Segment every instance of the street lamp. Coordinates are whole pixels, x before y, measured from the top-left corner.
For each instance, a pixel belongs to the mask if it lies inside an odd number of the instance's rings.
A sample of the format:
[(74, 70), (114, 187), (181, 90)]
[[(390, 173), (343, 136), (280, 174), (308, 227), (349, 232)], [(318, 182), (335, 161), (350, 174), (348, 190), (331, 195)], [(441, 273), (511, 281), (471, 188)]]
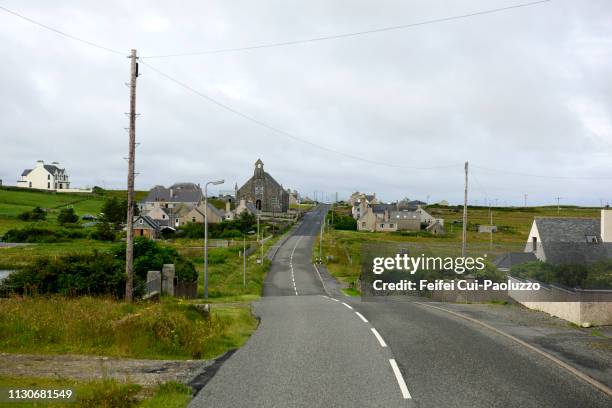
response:
[(204, 281), (204, 298), (208, 300), (208, 224), (207, 215), (208, 211), (207, 200), (207, 191), (208, 185), (219, 185), (224, 183), (224, 180), (219, 180), (205, 183), (204, 196)]

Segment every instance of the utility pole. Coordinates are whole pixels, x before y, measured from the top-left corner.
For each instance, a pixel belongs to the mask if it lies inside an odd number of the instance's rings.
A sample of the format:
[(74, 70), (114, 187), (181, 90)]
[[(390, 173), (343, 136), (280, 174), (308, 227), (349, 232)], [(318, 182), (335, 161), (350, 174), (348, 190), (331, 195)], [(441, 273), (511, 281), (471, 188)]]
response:
[(463, 218), (462, 233), (462, 257), (466, 257), (467, 243), (467, 214), (468, 192), (468, 163), (466, 160), (465, 165), (465, 177), (464, 200)]
[(557, 202), (558, 215), (559, 213), (560, 215), (560, 200), (563, 198), (561, 197), (555, 197), (555, 198)]
[(322, 223), (321, 221), (320, 239), (319, 258), (319, 262), (322, 263), (322, 252), (323, 238), (323, 234), (325, 222), (325, 214), (323, 214)]
[(243, 236), (243, 287), (246, 287), (246, 236)]
[(524, 207), (527, 207), (527, 195), (525, 192), (524, 197)]
[(493, 245), (493, 224), (492, 209), (490, 205), (489, 209), (490, 221), (490, 249), (492, 249)]
[(127, 191), (127, 209), (126, 254), (126, 283), (125, 298), (130, 304), (133, 300), (133, 275), (134, 271), (133, 266), (134, 250), (133, 246), (134, 242), (133, 228), (134, 206), (134, 188), (135, 166), (135, 131), (136, 109), (136, 84), (138, 73), (137, 50), (132, 49), (130, 57), (131, 61), (130, 100), (129, 125), (129, 145), (128, 168)]

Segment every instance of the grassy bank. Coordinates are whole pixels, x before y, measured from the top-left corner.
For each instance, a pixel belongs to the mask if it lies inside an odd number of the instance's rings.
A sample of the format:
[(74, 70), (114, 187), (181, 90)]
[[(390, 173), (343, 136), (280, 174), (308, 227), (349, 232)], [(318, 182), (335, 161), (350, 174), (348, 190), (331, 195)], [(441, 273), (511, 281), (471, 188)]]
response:
[(57, 297), (16, 298), (0, 299), (0, 350), (5, 352), (26, 353), (68, 353), (156, 359), (174, 359), (213, 358), (230, 349), (242, 346), (257, 325), (257, 320), (252, 316), (248, 307), (240, 306), (216, 306), (209, 319), (204, 318), (193, 305), (170, 299), (155, 304), (147, 303), (127, 304), (108, 299), (86, 297), (76, 298)]
[(74, 391), (74, 400), (69, 402), (56, 402), (49, 404), (38, 402), (15, 402), (0, 404), (2, 406), (20, 408), (45, 406), (60, 407), (99, 408), (97, 407), (110, 408), (139, 407), (146, 408), (181, 408), (186, 407), (191, 399), (191, 389), (181, 384), (171, 382), (158, 385), (151, 389), (142, 389), (139, 385), (119, 382), (114, 380), (79, 381), (64, 379), (11, 377), (0, 377), (0, 387), (8, 387), (20, 389), (70, 389)]

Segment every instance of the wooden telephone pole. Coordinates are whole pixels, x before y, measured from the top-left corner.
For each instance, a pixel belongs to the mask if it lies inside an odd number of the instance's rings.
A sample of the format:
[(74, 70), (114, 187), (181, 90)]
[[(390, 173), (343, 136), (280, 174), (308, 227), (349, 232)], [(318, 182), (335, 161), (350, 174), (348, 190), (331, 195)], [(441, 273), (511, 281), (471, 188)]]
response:
[(468, 192), (468, 163), (466, 160), (465, 165), (465, 178), (464, 201), (463, 215), (462, 236), (462, 257), (466, 257), (467, 245), (467, 214)]
[(133, 302), (133, 263), (134, 253), (133, 248), (134, 240), (133, 229), (134, 207), (134, 188), (135, 166), (135, 130), (136, 108), (136, 82), (138, 74), (137, 51), (132, 48), (130, 57), (131, 61), (130, 100), (129, 125), (129, 145), (128, 168), (127, 193), (127, 222), (126, 245), (126, 288), (125, 297), (127, 302)]

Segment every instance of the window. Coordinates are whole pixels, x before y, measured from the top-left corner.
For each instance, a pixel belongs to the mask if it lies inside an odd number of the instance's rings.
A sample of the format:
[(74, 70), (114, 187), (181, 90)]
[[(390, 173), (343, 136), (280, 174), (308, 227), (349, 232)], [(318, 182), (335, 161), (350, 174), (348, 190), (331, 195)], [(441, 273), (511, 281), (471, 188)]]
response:
[(394, 224), (389, 224), (390, 229), (391, 228), (394, 228)]
[(143, 224), (143, 220), (141, 218), (139, 221), (139, 224)]
[(192, 217), (192, 222), (196, 223), (194, 222), (196, 222), (196, 218), (194, 217)]
[(162, 219), (165, 219), (166, 217), (166, 216), (164, 213), (162, 216)]
[(51, 184), (49, 181), (47, 184), (47, 188), (50, 189), (51, 188)]
[(537, 237), (532, 237), (532, 250), (535, 252), (537, 249)]
[(362, 227), (366, 228), (364, 227), (366, 227), (366, 222), (362, 222)]
[(48, 173), (48, 180), (52, 179), (51, 178), (51, 177)]
[(383, 228), (384, 228), (385, 224), (380, 224), (380, 227)]
[(589, 243), (597, 243), (598, 241), (597, 236), (591, 235), (587, 235), (586, 237), (586, 241)]

